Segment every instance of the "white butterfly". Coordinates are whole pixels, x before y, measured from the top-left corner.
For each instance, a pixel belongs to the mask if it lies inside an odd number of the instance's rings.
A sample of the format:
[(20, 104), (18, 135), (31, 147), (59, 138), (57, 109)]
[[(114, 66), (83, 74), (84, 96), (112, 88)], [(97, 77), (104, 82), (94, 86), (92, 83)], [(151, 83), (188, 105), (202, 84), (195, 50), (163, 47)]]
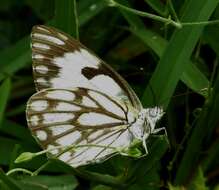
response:
[[(161, 118), (164, 112), (161, 108), (157, 107), (144, 109), (135, 93), (124, 79), (109, 66), (76, 40), (70, 36), (54, 28), (43, 26), (35, 26), (32, 31), (32, 52), (34, 81), (38, 92), (31, 97), (27, 104), (26, 114), (29, 127), (33, 135), (44, 149), (51, 149), (50, 155), (74, 167), (103, 161), (115, 154), (120, 152), (116, 150), (126, 149), (130, 147), (135, 139), (141, 140), (147, 154), (146, 140), (151, 133), (154, 133), (161, 129), (155, 129), (156, 122)], [(57, 146), (64, 146), (68, 147), (70, 144), (81, 147), (65, 150), (60, 148), (52, 149)]]

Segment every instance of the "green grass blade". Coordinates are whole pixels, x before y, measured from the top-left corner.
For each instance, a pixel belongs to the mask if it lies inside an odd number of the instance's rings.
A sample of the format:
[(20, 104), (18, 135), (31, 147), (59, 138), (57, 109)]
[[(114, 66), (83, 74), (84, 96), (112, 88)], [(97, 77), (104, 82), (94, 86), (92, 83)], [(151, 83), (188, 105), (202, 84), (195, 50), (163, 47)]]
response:
[(19, 144), (15, 144), (14, 148), (11, 154), (9, 165), (9, 170), (11, 170), (15, 168), (16, 166), (14, 165), (16, 165), (14, 161), (15, 161), (18, 156), (20, 152), (21, 146)]
[[(21, 179), (16, 181), (20, 184), (25, 187), (23, 190), (28, 190), (34, 188), (36, 188), (40, 190), (46, 189), (57, 190), (61, 189), (66, 190), (75, 190), (78, 185), (77, 179), (72, 175), (54, 176), (49, 176), (43, 175), (45, 176), (40, 175), (38, 176), (32, 176), (34, 177), (26, 176), (25, 178), (25, 176)], [(45, 188), (42, 188), (43, 187)]]
[(90, 19), (94, 17), (102, 11), (107, 7), (107, 3), (105, 1), (101, 0), (80, 0), (78, 3), (78, 13), (79, 25), (82, 26), (86, 24)]
[(195, 125), (190, 138), (188, 141), (186, 149), (183, 157), (178, 169), (175, 180), (175, 183), (180, 184), (184, 183), (188, 178), (190, 174), (197, 170), (198, 160), (202, 151), (202, 144), (203, 142), (207, 142), (208, 138), (211, 139), (212, 137), (213, 130), (218, 126), (219, 100), (219, 74), (213, 88), (212, 96), (207, 100), (198, 119), (198, 120)]
[(166, 5), (161, 1), (148, 0), (144, 0), (147, 4), (151, 6), (153, 9), (154, 10), (160, 15), (164, 17), (167, 17), (168, 15), (168, 10)]
[(2, 126), (1, 124), (4, 116), (7, 103), (10, 93), (11, 87), (11, 82), (9, 77), (8, 79), (7, 79), (1, 84), (0, 89), (0, 129)]
[(185, 69), (180, 79), (191, 89), (195, 92), (205, 97), (207, 96), (206, 91), (209, 85), (209, 82), (206, 76), (190, 61), (187, 61), (189, 62), (185, 64)]
[[(161, 37), (161, 36), (145, 27), (142, 21), (136, 15), (130, 14), (122, 10), (121, 11), (123, 15), (131, 26), (131, 32), (138, 37), (148, 46), (160, 57), (162, 56), (168, 44), (168, 41)], [(205, 96), (205, 93), (203, 93), (203, 89), (207, 88), (209, 83), (207, 78), (203, 75), (195, 65), (188, 59), (183, 73), (181, 77), (180, 78), (186, 85), (197, 93), (201, 94), (201, 95)], [(119, 2), (127, 6), (129, 6), (127, 2), (123, 0), (119, 0), (118, 2)]]
[[(129, 171), (126, 178), (127, 182), (135, 177), (137, 176), (135, 175), (139, 175), (139, 179), (143, 177), (141, 176), (147, 176), (151, 170), (157, 166), (160, 160), (164, 154), (167, 150), (169, 145), (168, 144), (167, 138), (164, 136), (158, 136), (160, 137), (155, 137), (153, 142), (149, 148), (149, 153), (144, 159), (137, 161), (139, 162), (134, 161), (136, 162), (129, 168)], [(142, 167), (143, 166), (145, 167)]]
[(0, 127), (0, 132), (2, 132), (8, 135), (14, 137), (12, 138), (17, 139), (24, 140), (25, 138), (25, 142), (29, 142), (27, 143), (34, 145), (34, 144), (36, 145), (35, 141), (33, 139), (30, 134), (30, 131), (26, 128), (23, 126), (9, 120), (3, 120), (2, 125), (1, 129)]
[(219, 55), (219, 44), (217, 43), (219, 40), (219, 34), (218, 36), (219, 30), (218, 25), (213, 25), (215, 26), (210, 26), (206, 27), (204, 31), (203, 32), (203, 38), (205, 42), (209, 44), (212, 49), (214, 50), (218, 57)]
[(10, 189), (15, 190), (22, 190), (15, 181), (6, 175), (5, 174), (1, 168), (0, 169), (0, 180), (2, 180)]
[(178, 187), (174, 186), (169, 183), (168, 186), (169, 190), (183, 190), (184, 187)]
[(210, 167), (211, 168), (214, 168), (214, 164), (218, 162), (219, 152), (219, 139), (217, 139), (215, 143), (214, 141), (214, 144), (209, 148), (208, 153), (208, 157), (207, 155), (203, 161), (202, 160), (201, 167), (202, 167), (204, 172), (208, 171)]
[[(160, 61), (150, 81), (150, 83), (146, 89), (143, 96), (143, 102), (145, 106), (152, 106), (155, 97), (159, 104), (164, 106), (166, 108), (173, 94), (177, 84), (182, 74), (185, 69), (185, 65), (188, 61), (193, 50), (201, 34), (203, 27), (196, 26), (194, 27), (185, 27), (179, 30), (175, 31), (165, 51), (162, 56)], [(185, 9), (181, 21), (184, 22), (192, 22), (190, 21), (196, 22), (205, 20), (209, 20), (208, 19), (214, 10), (219, 0), (209, 1), (204, 0), (198, 1), (193, 1), (191, 0), (186, 2)], [(153, 95), (156, 94), (156, 97)], [(196, 9), (193, 8), (196, 7)]]
[(1, 60), (0, 65), (1, 69), (0, 74), (0, 80), (4, 79), (5, 77), (10, 76), (15, 72), (23, 68), (29, 63), (31, 62), (30, 42), (30, 41), (29, 37), (26, 37), (21, 40), (20, 40), (12, 46), (1, 51), (0, 54)]
[(195, 190), (193, 189), (202, 190), (209, 190), (209, 189), (206, 185), (206, 180), (207, 180), (204, 175), (202, 168), (198, 168), (198, 170), (194, 178), (189, 186), (188, 190)]
[(77, 38), (79, 37), (78, 20), (77, 11), (76, 0), (67, 0), (63, 1), (57, 0), (55, 2), (55, 16), (54, 18), (55, 26), (59, 28), (69, 34)]
[[(180, 78), (189, 88), (193, 90), (197, 93), (201, 95), (206, 96), (206, 93), (202, 90), (207, 88), (209, 84), (209, 82), (205, 75), (201, 73), (201, 71), (191, 62), (193, 61), (188, 60), (188, 61), (185, 65), (184, 71), (181, 77)], [(168, 42), (160, 36), (152, 31), (148, 29), (143, 29), (145, 30), (139, 29), (141, 30), (131, 30), (133, 34), (134, 34), (137, 36), (146, 44), (160, 57), (161, 57), (164, 51), (168, 44)]]

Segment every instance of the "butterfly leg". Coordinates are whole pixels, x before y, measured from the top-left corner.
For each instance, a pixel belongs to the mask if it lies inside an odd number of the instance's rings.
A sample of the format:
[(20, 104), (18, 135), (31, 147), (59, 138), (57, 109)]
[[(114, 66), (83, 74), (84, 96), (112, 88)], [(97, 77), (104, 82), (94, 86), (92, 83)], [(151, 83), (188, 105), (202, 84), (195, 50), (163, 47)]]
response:
[(158, 132), (163, 131), (164, 131), (165, 136), (167, 136), (167, 132), (165, 127), (161, 127), (161, 128), (154, 129), (151, 134), (156, 135)]
[(148, 134), (144, 134), (142, 141), (143, 141), (143, 146), (145, 150), (145, 154), (148, 154), (148, 149), (147, 148), (146, 141), (149, 135)]
[[(145, 150), (145, 154), (148, 154), (148, 149), (147, 148), (146, 141), (149, 135), (147, 132), (146, 135), (145, 133), (142, 140), (143, 142), (143, 146)], [(165, 136), (167, 136), (167, 131), (166, 131), (165, 127), (161, 127), (163, 128), (154, 129), (151, 134), (155, 135), (159, 132), (162, 131), (164, 131)]]
[[(165, 127), (161, 127), (161, 128), (156, 129), (155, 128), (151, 134), (156, 135), (156, 133), (161, 132), (159, 131), (164, 131), (165, 138), (166, 137), (168, 137), (167, 132)], [(170, 144), (167, 138), (167, 142), (169, 145), (170, 147)]]

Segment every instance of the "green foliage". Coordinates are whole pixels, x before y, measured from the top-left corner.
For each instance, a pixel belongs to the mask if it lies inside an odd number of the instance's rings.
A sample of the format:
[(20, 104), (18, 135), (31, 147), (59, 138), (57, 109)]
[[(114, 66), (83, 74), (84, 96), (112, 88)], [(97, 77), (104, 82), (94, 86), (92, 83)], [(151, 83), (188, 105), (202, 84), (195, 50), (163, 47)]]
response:
[[(200, 167), (197, 171), (196, 175), (193, 177), (188, 187), (188, 190), (192, 190), (196, 189), (201, 190), (209, 190), (209, 189), (206, 185), (206, 177), (205, 179), (204, 174), (201, 168)], [(168, 186), (170, 190), (182, 190), (186, 188), (182, 186), (174, 186), (169, 183)]]
[(205, 182), (206, 184), (206, 180), (204, 176), (203, 172), (201, 168), (199, 168), (196, 175), (191, 183), (189, 187), (190, 190), (197, 189), (203, 190), (207, 190), (210, 189), (206, 186)]
[[(55, 1), (55, 6), (56, 8), (54, 20), (55, 22), (55, 26), (61, 29), (67, 33), (73, 36), (78, 39), (79, 38), (78, 27), (78, 18), (77, 13), (76, 0), (66, 0), (65, 3), (62, 2), (58, 0)], [(62, 21), (65, 20), (65, 22)]]
[(10, 79), (6, 79), (0, 87), (0, 93), (1, 91), (0, 98), (0, 123), (1, 125), (4, 116), (5, 110), (7, 103), (7, 101), (9, 97), (11, 86), (11, 84)]
[(74, 190), (77, 186), (78, 185), (77, 181), (74, 176), (67, 175), (59, 176), (46, 176), (38, 175), (40, 176), (28, 177), (23, 177), (19, 179), (17, 179), (17, 181), (23, 188), (21, 189), (26, 190), (31, 189), (38, 190), (42, 190), (46, 189), (50, 190), (57, 190), (61, 189), (68, 190)]
[[(70, 190), (74, 189), (107, 190), (116, 189), (139, 190), (156, 190), (162, 188), (167, 188), (171, 190), (192, 189), (206, 190), (211, 189), (217, 190), (219, 186), (218, 182), (219, 154), (218, 128), (219, 124), (219, 74), (217, 65), (219, 53), (219, 36), (218, 25), (219, 13), (218, 0), (185, 0), (181, 1), (173, 0), (140, 0), (136, 1), (118, 0), (47, 0), (26, 0), (20, 1), (2, 0), (0, 8), (0, 162), (0, 177), (0, 189), (7, 190), (24, 190), (28, 189), (39, 190), (49, 189), (54, 190)], [(127, 150), (134, 157), (128, 157), (119, 155), (112, 158), (103, 163), (81, 167), (76, 169), (70, 167), (61, 162), (54, 160), (48, 162), (44, 154), (23, 163), (14, 162), (19, 155), (24, 152), (29, 152), (29, 155), (23, 155), (22, 160), (33, 156), (31, 152), (35, 153), (41, 150), (27, 128), (25, 117), (25, 108), (28, 98), (35, 92), (32, 75), (31, 66), (30, 33), (33, 25), (42, 24), (54, 26), (81, 40), (84, 44), (115, 68), (130, 84), (141, 99), (144, 106), (162, 105), (165, 109), (166, 113), (159, 125), (164, 126), (167, 130), (168, 137), (151, 135), (147, 141), (149, 154), (138, 159), (137, 158), (141, 153), (141, 146), (134, 146)], [(208, 20), (217, 20), (210, 24)]]
[[(150, 81), (151, 87), (147, 88), (144, 94), (143, 100), (149, 104), (153, 99), (153, 94), (150, 89), (152, 88), (155, 94), (158, 94), (157, 98), (159, 103), (165, 102), (164, 106), (168, 105), (168, 104), (179, 80), (181, 75), (184, 70), (186, 62), (187, 63), (195, 46), (198, 40), (200, 35), (203, 28), (201, 25), (197, 27), (185, 27), (180, 30), (176, 30), (172, 35), (169, 42), (167, 47), (164, 52), (156, 69)], [(219, 1), (206, 1), (204, 0), (197, 3), (194, 1), (187, 1), (185, 4), (186, 8), (183, 12), (183, 15), (181, 19), (182, 22), (188, 22), (192, 21), (195, 22), (205, 20), (209, 18), (211, 14), (218, 2)], [(192, 9), (196, 6), (197, 9)], [(164, 77), (167, 80), (163, 80)], [(161, 85), (164, 88), (160, 88)], [(202, 12), (205, 14), (200, 14)]]

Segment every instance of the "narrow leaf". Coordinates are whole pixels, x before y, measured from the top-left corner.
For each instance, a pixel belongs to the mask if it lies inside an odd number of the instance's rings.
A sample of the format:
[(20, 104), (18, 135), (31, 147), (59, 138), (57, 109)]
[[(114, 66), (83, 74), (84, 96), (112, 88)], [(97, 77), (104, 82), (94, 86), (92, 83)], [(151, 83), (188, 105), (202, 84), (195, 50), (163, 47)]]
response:
[(201, 190), (206, 190), (210, 189), (206, 186), (206, 180), (204, 176), (203, 170), (200, 168), (199, 168), (196, 175), (189, 186), (188, 190), (192, 190), (196, 189)]
[[(145, 27), (143, 23), (139, 17), (133, 14), (130, 14), (122, 10), (121, 11), (121, 12), (130, 25), (131, 27), (131, 32), (139, 38), (148, 46), (160, 57), (162, 56), (168, 44), (168, 41), (167, 41), (159, 35), (156, 33)], [(205, 96), (205, 95), (202, 90), (206, 88), (207, 88), (209, 83), (207, 78), (203, 75), (193, 63), (188, 59), (187, 62), (185, 60), (185, 65), (186, 65), (183, 70), (183, 74), (179, 77), (186, 85), (197, 93), (201, 94), (201, 95)], [(121, 0), (117, 1), (121, 3), (124, 5), (129, 6), (128, 2), (123, 0)], [(151, 84), (149, 88), (151, 89)]]
[(196, 165), (197, 167), (199, 160), (200, 155), (202, 152), (202, 144), (208, 142), (208, 139), (212, 139), (214, 129), (218, 126), (219, 100), (219, 73), (216, 79), (216, 81), (213, 87), (212, 95), (208, 98), (204, 105), (200, 114), (193, 128), (191, 136), (189, 140), (188, 141), (186, 149), (181, 162), (178, 168), (175, 181), (177, 184), (181, 184), (188, 180), (190, 174), (195, 172), (197, 169)]
[(1, 84), (0, 89), (0, 126), (2, 126), (1, 124), (4, 116), (7, 103), (7, 99), (8, 100), (11, 88), (11, 82), (9, 77), (8, 79), (7, 79)]
[(77, 38), (79, 37), (78, 26), (78, 18), (77, 11), (76, 0), (67, 0), (63, 1), (57, 0), (55, 2), (55, 17), (54, 19), (56, 27), (57, 27), (69, 34)]
[[(150, 81), (150, 83), (144, 93), (143, 100), (145, 106), (151, 106), (154, 98), (154, 94), (157, 95), (156, 99), (159, 103), (164, 105), (164, 107), (167, 107), (176, 87), (179, 80), (185, 70), (185, 65), (188, 61), (197, 42), (201, 34), (203, 27), (199, 26), (191, 27), (185, 27), (179, 30), (175, 31), (165, 51), (162, 56), (160, 61)], [(210, 16), (214, 10), (219, 0), (208, 1), (204, 0), (196, 1), (190, 0), (186, 2), (185, 8), (183, 15), (181, 19), (182, 22), (191, 22), (207, 20)], [(196, 7), (196, 9), (193, 8)]]
[(7, 176), (1, 168), (0, 169), (0, 180), (1, 180), (9, 187), (11, 188), (9, 189), (16, 190), (22, 190), (14, 180)]

